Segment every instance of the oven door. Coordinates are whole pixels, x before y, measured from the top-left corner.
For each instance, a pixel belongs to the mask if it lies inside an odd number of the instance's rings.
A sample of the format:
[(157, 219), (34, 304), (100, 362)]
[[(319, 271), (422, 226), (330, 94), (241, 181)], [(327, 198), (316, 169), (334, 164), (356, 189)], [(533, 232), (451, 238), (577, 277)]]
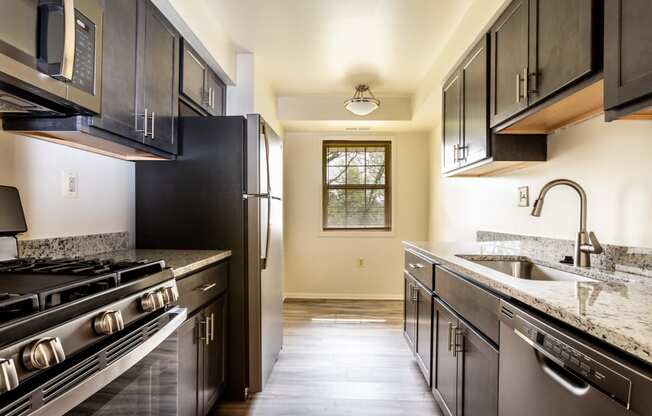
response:
[[(178, 339), (176, 331), (187, 318), (187, 309), (178, 307), (169, 310), (167, 322), (159, 327), (148, 339), (95, 374), (47, 403), (31, 415), (55, 416), (62, 415), (111, 415), (168, 416), (177, 415)], [(141, 341), (138, 337), (134, 337), (133, 341), (123, 342), (120, 347), (113, 347), (114, 351), (127, 347), (128, 343)], [(112, 353), (109, 349), (106, 356)]]

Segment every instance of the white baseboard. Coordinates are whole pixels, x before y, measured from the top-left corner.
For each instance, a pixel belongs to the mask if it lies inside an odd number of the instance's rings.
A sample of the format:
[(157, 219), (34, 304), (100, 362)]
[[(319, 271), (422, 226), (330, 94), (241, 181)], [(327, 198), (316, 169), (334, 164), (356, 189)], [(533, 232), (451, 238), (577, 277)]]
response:
[(403, 300), (403, 294), (363, 294), (329, 293), (295, 293), (291, 292), (289, 293), (284, 293), (283, 299), (321, 299), (344, 300)]

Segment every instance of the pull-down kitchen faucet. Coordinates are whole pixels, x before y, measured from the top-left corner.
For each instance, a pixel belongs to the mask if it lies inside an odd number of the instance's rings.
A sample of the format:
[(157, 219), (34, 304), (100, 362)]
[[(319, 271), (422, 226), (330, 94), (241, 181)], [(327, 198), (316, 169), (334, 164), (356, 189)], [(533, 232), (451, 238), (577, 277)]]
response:
[(577, 183), (571, 180), (565, 179), (559, 179), (548, 182), (541, 190), (540, 193), (533, 206), (531, 216), (540, 217), (545, 196), (550, 189), (559, 185), (565, 185), (571, 187), (579, 194), (580, 200), (580, 228), (576, 239), (574, 251), (574, 265), (578, 267), (590, 267), (590, 254), (599, 254), (603, 252), (603, 249), (593, 232), (587, 233), (587, 197), (583, 188)]

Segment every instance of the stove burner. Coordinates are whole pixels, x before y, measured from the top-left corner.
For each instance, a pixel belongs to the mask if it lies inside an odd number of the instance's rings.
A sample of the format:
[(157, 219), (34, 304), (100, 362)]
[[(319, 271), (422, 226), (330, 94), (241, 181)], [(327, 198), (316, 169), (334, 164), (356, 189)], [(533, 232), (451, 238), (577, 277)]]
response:
[(38, 297), (35, 295), (21, 295), (5, 293), (0, 293), (0, 322), (12, 320), (25, 316), (27, 316), (38, 311), (39, 309)]

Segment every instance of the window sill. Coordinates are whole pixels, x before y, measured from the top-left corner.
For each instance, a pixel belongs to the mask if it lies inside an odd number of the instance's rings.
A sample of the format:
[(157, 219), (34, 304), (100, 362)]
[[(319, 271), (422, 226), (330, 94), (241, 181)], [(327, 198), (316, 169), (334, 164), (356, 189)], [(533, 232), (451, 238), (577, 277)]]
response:
[(319, 237), (324, 238), (391, 238), (395, 237), (395, 233), (393, 229), (391, 230), (325, 230), (321, 229), (319, 233)]

